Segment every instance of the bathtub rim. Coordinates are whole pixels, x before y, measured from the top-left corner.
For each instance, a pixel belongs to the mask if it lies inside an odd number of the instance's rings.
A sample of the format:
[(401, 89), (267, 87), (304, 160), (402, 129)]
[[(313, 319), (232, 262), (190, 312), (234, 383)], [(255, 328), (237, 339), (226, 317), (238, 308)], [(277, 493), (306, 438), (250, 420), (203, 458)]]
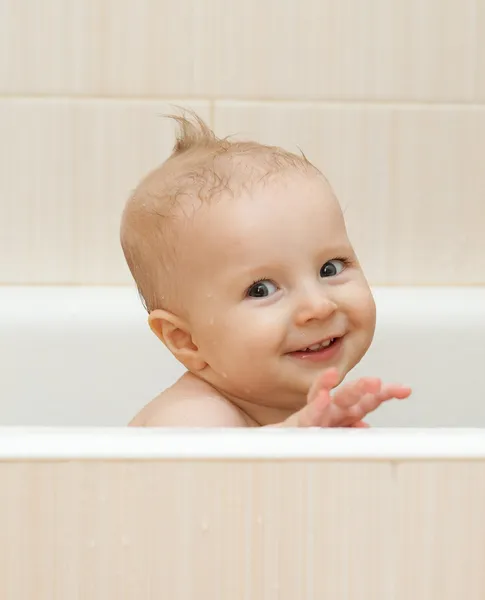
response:
[(373, 428), (369, 430), (349, 429), (290, 429), (178, 429), (111, 427), (82, 428), (76, 427), (0, 427), (0, 461), (25, 460), (267, 460), (345, 460), (349, 461), (376, 460), (458, 460), (485, 459), (485, 429), (465, 428), (447, 429)]

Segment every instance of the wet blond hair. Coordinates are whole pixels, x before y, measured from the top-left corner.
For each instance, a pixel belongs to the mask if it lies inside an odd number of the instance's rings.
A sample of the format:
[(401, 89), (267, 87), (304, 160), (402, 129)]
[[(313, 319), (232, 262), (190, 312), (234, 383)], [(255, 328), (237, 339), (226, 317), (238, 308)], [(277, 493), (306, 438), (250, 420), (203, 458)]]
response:
[(318, 171), (303, 154), (297, 155), (278, 147), (265, 145), (252, 141), (234, 141), (227, 138), (218, 138), (202, 119), (193, 112), (182, 110), (180, 115), (166, 115), (178, 123), (178, 131), (172, 153), (166, 161), (142, 179), (128, 200), (122, 215), (120, 237), (124, 255), (146, 310), (150, 312), (158, 308), (168, 308), (173, 300), (174, 268), (176, 262), (177, 224), (187, 218), (184, 209), (190, 199), (205, 203), (223, 195), (234, 197), (252, 186), (266, 182), (275, 174), (290, 169)]

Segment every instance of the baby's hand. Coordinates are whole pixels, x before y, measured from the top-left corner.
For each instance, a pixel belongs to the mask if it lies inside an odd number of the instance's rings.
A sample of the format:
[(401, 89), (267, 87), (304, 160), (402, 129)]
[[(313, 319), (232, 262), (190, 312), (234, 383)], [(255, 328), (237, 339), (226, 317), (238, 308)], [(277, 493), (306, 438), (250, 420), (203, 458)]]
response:
[(278, 426), (285, 427), (369, 427), (362, 420), (366, 415), (373, 411), (385, 401), (395, 398), (400, 399), (407, 398), (411, 393), (411, 389), (397, 384), (383, 385), (380, 379), (374, 378), (362, 378), (356, 381), (344, 385), (331, 397), (330, 390), (338, 384), (338, 371), (334, 367), (323, 372), (315, 381), (308, 394), (306, 406)]

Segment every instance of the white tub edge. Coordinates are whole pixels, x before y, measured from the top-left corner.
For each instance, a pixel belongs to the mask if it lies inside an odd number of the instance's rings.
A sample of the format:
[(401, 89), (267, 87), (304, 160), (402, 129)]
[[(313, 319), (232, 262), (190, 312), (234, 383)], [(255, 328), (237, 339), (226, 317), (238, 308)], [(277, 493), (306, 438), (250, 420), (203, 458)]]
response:
[(7, 427), (0, 429), (0, 460), (84, 460), (91, 459), (106, 460), (129, 459), (137, 460), (170, 459), (263, 459), (280, 460), (303, 459), (381, 460), (418, 459), (485, 459), (485, 429), (406, 429), (334, 430), (292, 430), (194, 429), (188, 430), (168, 429), (100, 428), (37, 428)]

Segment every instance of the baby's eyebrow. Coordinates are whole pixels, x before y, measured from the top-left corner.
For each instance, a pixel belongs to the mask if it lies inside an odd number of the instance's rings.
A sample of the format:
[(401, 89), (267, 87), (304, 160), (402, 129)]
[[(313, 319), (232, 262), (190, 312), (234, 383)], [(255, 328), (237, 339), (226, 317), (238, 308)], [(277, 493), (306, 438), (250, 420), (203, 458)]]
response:
[(277, 279), (284, 276), (284, 268), (281, 264), (262, 263), (253, 265), (229, 267), (225, 272), (223, 276), (227, 285), (230, 287), (238, 288), (250, 286), (253, 282), (264, 279)]
[(331, 248), (325, 252), (325, 256), (329, 256), (328, 260), (339, 257), (346, 256), (353, 256), (354, 252), (350, 244), (346, 244), (348, 245), (344, 245), (336, 246)]
[[(273, 262), (264, 262), (251, 264), (243, 266), (236, 262), (226, 265), (227, 272), (232, 280), (240, 281), (246, 278), (256, 278), (280, 275), (287, 271), (288, 265), (284, 260), (280, 259)], [(331, 246), (323, 247), (317, 252), (315, 252), (315, 262), (319, 260), (323, 262), (340, 258), (354, 258), (354, 252), (352, 246), (348, 243), (342, 243)]]
[[(252, 276), (267, 272), (282, 272), (286, 270), (288, 266), (284, 261), (271, 263), (269, 262), (256, 264), (252, 266), (239, 267), (238, 265), (230, 267), (233, 274), (237, 277)], [(354, 252), (351, 246), (342, 244), (337, 246), (331, 247), (324, 249), (318, 253), (321, 261), (325, 261), (332, 260), (337, 258), (352, 257)]]
[(280, 264), (276, 265), (277, 264), (264, 263), (266, 264), (260, 264), (258, 265), (233, 269), (234, 278), (240, 279), (247, 278), (265, 276), (277, 272), (281, 272), (284, 270), (284, 266)]

